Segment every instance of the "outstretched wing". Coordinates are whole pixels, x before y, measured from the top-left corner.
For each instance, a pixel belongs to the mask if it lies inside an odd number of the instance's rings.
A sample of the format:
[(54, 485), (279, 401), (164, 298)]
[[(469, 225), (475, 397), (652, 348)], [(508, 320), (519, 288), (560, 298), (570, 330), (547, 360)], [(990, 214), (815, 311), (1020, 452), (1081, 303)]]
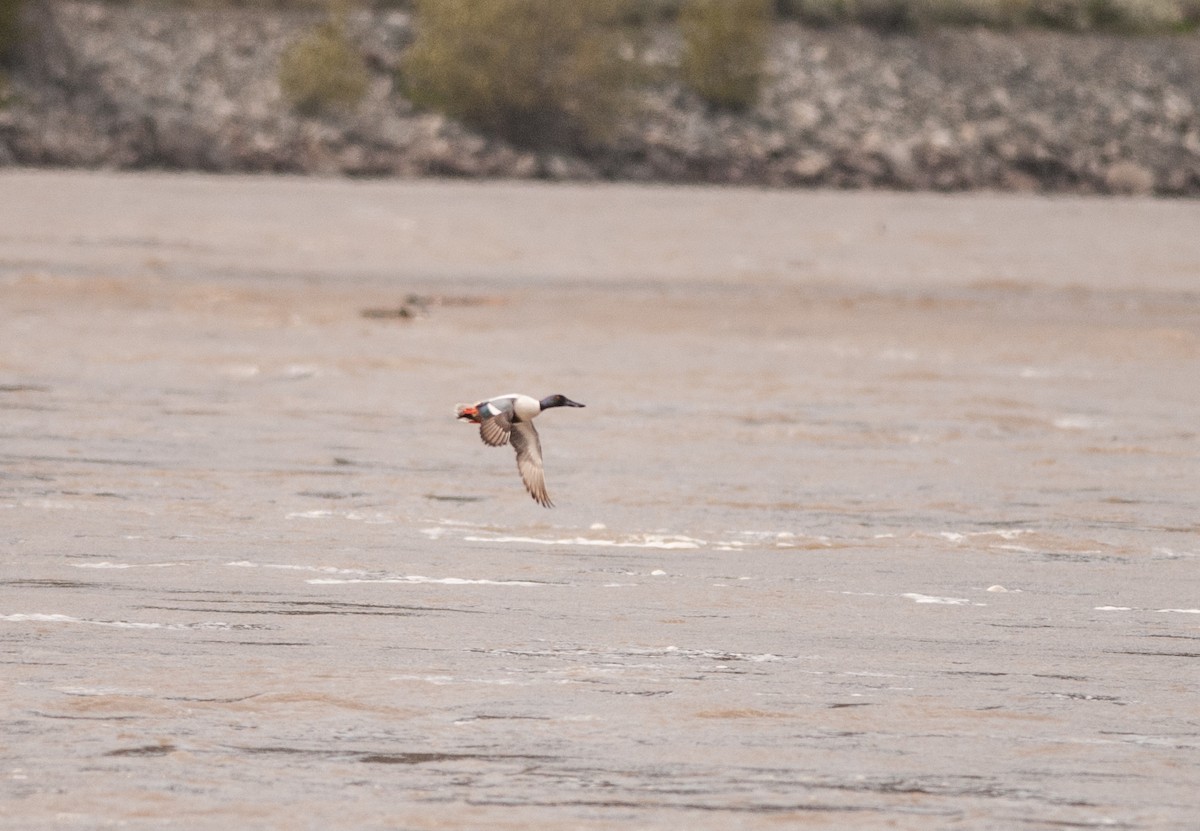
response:
[(502, 412), (494, 416), (482, 420), (480, 424), (480, 435), (483, 442), (489, 446), (498, 447), (507, 444), (513, 427), (510, 412)]
[(536, 502), (548, 508), (553, 506), (546, 490), (540, 441), (537, 431), (531, 422), (520, 422), (511, 426), (511, 441), (516, 453), (517, 466), (526, 489)]

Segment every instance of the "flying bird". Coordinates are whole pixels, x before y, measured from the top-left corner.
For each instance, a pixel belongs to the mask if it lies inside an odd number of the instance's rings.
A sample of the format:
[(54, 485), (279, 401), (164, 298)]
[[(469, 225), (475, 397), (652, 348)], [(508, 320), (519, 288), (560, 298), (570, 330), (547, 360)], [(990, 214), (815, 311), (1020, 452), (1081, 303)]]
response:
[(556, 407), (585, 407), (560, 394), (552, 395), (539, 400), (523, 394), (507, 394), (488, 399), (473, 405), (458, 404), (456, 414), (458, 419), (480, 425), (480, 437), (486, 445), (497, 447), (511, 443), (516, 452), (517, 466), (526, 489), (535, 501), (547, 508), (553, 507), (545, 486), (541, 443), (531, 420), (545, 410)]

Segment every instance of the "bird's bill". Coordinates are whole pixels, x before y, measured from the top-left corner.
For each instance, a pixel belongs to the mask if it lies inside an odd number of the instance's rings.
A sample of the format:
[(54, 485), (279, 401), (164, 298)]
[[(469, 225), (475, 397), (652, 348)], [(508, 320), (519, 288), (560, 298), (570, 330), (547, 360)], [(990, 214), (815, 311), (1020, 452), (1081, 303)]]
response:
[(585, 407), (585, 405), (581, 403), (576, 402), (569, 399), (564, 399), (563, 406), (567, 406), (581, 408)]

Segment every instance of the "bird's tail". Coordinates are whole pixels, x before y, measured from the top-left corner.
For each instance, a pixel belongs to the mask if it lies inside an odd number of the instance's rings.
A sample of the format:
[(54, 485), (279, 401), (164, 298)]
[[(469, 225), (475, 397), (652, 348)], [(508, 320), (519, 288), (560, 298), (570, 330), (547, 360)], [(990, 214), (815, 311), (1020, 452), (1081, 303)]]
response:
[(474, 405), (464, 404), (459, 403), (456, 407), (456, 418), (474, 423), (480, 423), (478, 407)]

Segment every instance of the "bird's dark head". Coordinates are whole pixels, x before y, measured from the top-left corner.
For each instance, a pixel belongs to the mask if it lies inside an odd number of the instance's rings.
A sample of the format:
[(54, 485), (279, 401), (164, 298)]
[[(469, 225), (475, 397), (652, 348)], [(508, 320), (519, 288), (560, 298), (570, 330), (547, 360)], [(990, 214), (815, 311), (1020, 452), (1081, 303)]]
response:
[(571, 400), (560, 394), (555, 394), (542, 399), (540, 402), (541, 409), (544, 410), (555, 407), (584, 407), (585, 405)]

